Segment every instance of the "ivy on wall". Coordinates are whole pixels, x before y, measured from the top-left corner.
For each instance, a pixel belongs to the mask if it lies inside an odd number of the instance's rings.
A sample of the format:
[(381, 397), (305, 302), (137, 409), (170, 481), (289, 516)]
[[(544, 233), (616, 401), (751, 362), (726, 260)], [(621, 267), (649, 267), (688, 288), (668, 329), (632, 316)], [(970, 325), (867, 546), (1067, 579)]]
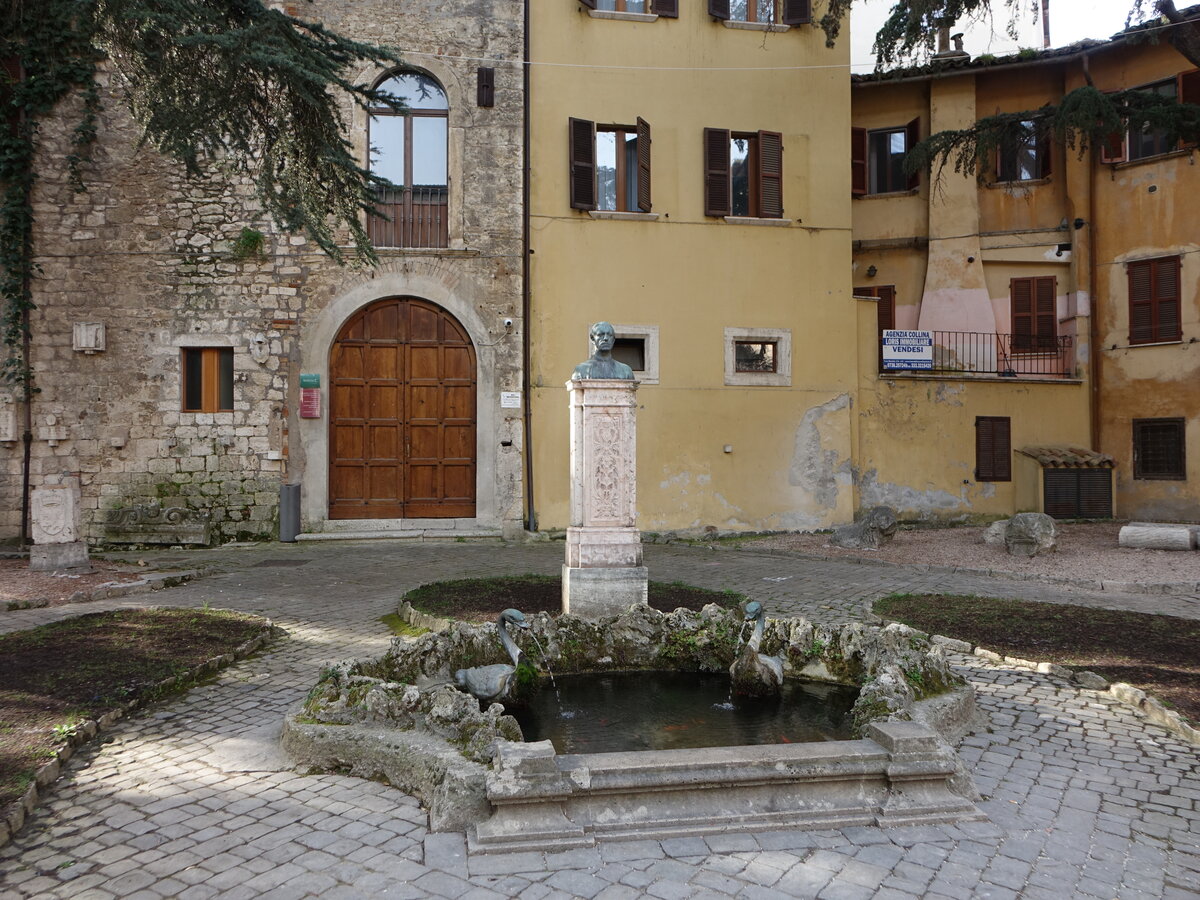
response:
[(385, 67), (400, 63), (394, 51), (344, 38), (319, 24), (266, 7), (261, 0), (0, 0), (0, 239), (0, 329), (5, 347), (3, 379), (18, 386), (27, 401), (33, 392), (33, 375), (26, 350), (35, 276), (32, 196), (37, 176), (39, 127), (52, 115), (62, 115), (67, 97), (78, 94), (71, 149), (63, 161), (76, 188), (83, 191), (86, 154), (95, 140), (100, 100), (99, 72), (113, 70), (148, 145), (181, 161), (190, 174), (201, 174), (204, 162), (218, 158), (235, 176), (249, 176), (267, 213), (285, 231), (304, 233), (334, 260), (345, 261), (336, 235), (348, 232), (353, 258), (373, 264), (375, 256), (362, 222), (362, 213), (374, 214), (374, 192), (388, 183), (369, 173), (348, 142), (343, 103), (347, 97), (358, 106), (403, 108), (395, 99), (351, 80), (350, 72), (366, 62)]

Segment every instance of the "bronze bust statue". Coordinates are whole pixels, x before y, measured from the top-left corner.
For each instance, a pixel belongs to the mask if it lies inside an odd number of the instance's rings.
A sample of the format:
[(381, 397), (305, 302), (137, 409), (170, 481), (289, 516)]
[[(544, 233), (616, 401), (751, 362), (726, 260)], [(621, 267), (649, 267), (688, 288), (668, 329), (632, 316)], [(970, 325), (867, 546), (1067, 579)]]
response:
[(611, 353), (616, 339), (615, 330), (609, 322), (597, 322), (590, 328), (589, 335), (593, 348), (593, 356), (575, 367), (572, 379), (612, 379), (633, 380), (634, 376), (631, 367), (613, 358)]

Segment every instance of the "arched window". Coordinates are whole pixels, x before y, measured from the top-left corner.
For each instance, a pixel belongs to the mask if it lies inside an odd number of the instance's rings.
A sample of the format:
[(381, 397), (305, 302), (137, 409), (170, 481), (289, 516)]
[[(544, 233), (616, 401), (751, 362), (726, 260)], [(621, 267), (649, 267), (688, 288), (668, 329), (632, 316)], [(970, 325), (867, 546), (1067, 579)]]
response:
[(370, 169), (373, 173), (389, 180), (396, 188), (380, 191), (378, 208), (388, 219), (370, 217), (369, 232), (373, 243), (380, 247), (446, 247), (448, 243), (448, 152), (448, 104), (445, 91), (435, 79), (421, 72), (404, 71), (391, 74), (378, 85), (378, 89), (400, 99), (406, 107), (402, 113), (383, 108), (372, 109), (369, 122)]

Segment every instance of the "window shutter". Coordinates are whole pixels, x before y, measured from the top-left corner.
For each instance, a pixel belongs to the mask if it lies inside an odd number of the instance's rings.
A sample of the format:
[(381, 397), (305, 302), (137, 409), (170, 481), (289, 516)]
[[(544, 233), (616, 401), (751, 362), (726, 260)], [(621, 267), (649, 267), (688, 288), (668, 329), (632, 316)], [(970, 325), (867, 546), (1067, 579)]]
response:
[(595, 0), (577, 0), (581, 5), (589, 9), (596, 9), (596, 4)]
[(1078, 469), (1079, 508), (1077, 515), (1084, 518), (1110, 518), (1112, 514), (1112, 470), (1106, 467)]
[(867, 130), (863, 128), (851, 127), (851, 156), (852, 196), (864, 195), (868, 193), (868, 169), (867, 165), (868, 151), (868, 141)]
[(714, 216), (728, 216), (731, 210), (730, 159), (730, 131), (726, 129), (705, 128), (704, 133), (705, 215)]
[(647, 122), (638, 117), (636, 122), (637, 134), (637, 202), (639, 210), (648, 213), (652, 211), (651, 194), (651, 128)]
[(1155, 340), (1160, 341), (1180, 340), (1181, 334), (1180, 307), (1180, 258), (1176, 256), (1155, 260), (1153, 264), (1156, 329)]
[(653, 0), (652, 7), (652, 12), (661, 17), (668, 18), (678, 18), (678, 0)]
[(1177, 96), (1180, 102), (1200, 105), (1200, 69), (1195, 69), (1178, 74), (1177, 79)]
[(976, 481), (1011, 481), (1011, 456), (1010, 419), (1006, 417), (976, 417)]
[[(910, 121), (906, 126), (906, 144), (905, 146), (906, 154), (910, 152), (916, 144), (920, 142), (920, 118), (918, 117)], [(909, 175), (907, 179), (907, 189), (911, 190), (919, 187), (920, 181), (920, 175), (919, 171)]]
[(895, 329), (895, 288), (891, 285), (885, 285), (874, 289), (875, 295), (878, 299), (877, 310), (878, 331)]
[(766, 218), (781, 218), (783, 214), (782, 193), (782, 133), (759, 131), (758, 135), (759, 153), (759, 163), (758, 167), (760, 208), (759, 215)]
[(595, 129), (593, 121), (571, 118), (569, 122), (570, 198), (570, 205), (572, 209), (592, 210), (596, 208), (595, 137)]
[(1034, 279), (1034, 333), (1036, 337), (1036, 348), (1043, 350), (1054, 350), (1057, 343), (1056, 279), (1053, 275)]
[(1033, 278), (1012, 278), (1010, 282), (1010, 295), (1012, 319), (1012, 351), (1026, 351), (1031, 349), (1034, 331), (1033, 310)]
[(811, 9), (811, 0), (784, 0), (783, 9), (782, 24), (790, 25), (809, 24), (812, 18)]
[(493, 107), (495, 95), (495, 67), (478, 67), (477, 72), (477, 105), (481, 107)]
[(1146, 343), (1153, 342), (1155, 338), (1154, 331), (1152, 272), (1150, 261), (1127, 264), (1129, 294), (1130, 344)]
[(722, 20), (730, 20), (730, 4), (729, 0), (708, 0), (708, 13), (713, 17)]

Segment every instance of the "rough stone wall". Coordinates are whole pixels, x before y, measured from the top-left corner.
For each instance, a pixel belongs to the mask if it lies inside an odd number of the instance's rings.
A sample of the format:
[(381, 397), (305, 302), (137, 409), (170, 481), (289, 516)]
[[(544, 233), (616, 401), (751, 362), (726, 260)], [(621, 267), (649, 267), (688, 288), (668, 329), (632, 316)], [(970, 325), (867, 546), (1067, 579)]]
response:
[[(248, 182), (213, 169), (202, 179), (187, 178), (179, 165), (137, 145), (139, 135), (113, 83), (104, 100), (97, 141), (85, 170), (86, 192), (77, 194), (67, 181), (64, 162), (77, 107), (70, 103), (42, 129), (35, 200), (37, 264), (32, 357), (40, 390), (33, 402), (33, 487), (53, 473), (79, 473), (87, 537), (101, 541), (104, 510), (156, 500), (210, 512), (215, 540), (263, 538), (275, 534), (279, 484), (302, 480), (304, 455), (287, 435), (297, 433), (298, 372), (312, 370), (299, 351), (305, 330), (326, 305), (374, 273), (332, 263), (302, 237), (282, 234), (264, 217)], [(382, 251), (382, 270), (435, 270), (447, 284), (469, 284), (482, 318), (505, 336), (504, 316), (520, 335), (521, 101), (521, 67), (498, 65), (495, 109), (476, 107), (475, 72), (481, 58), (521, 59), (521, 4), (513, 0), (458, 0), (399, 4), (377, 0), (320, 0), (298, 11), (349, 35), (414, 52), (405, 62), (432, 72), (446, 87), (451, 103), (451, 190), (461, 197), (458, 246), (446, 251)], [(234, 412), (181, 413), (181, 346), (234, 347)], [(16, 440), (0, 429), (0, 538), (19, 531), (21, 457), (19, 404), (4, 403), (16, 415)], [(520, 428), (513, 448), (493, 473), (503, 515), (520, 521)], [(73, 324), (94, 321), (105, 325), (107, 349), (91, 355), (71, 349)], [(520, 338), (494, 356), (505, 391), (520, 383)], [(267, 235), (260, 258), (238, 259), (232, 245), (247, 225)], [(366, 155), (365, 114), (346, 106), (351, 141)], [(255, 362), (249, 347), (256, 333), (267, 337), (266, 358)], [(368, 81), (384, 73), (364, 70), (357, 75)]]

